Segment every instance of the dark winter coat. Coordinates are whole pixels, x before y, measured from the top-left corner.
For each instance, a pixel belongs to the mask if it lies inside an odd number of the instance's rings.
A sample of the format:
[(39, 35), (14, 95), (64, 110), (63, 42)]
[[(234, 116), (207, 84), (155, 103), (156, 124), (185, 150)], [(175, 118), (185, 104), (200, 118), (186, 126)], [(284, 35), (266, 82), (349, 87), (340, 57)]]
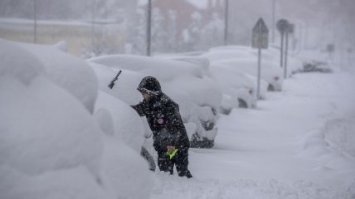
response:
[(180, 114), (178, 105), (162, 92), (159, 92), (159, 94), (147, 100), (144, 99), (143, 101), (136, 105), (132, 106), (137, 112), (141, 116), (145, 116), (151, 129), (153, 133), (154, 147), (157, 152), (166, 152), (167, 146), (174, 146), (180, 150), (189, 148), (189, 140)]

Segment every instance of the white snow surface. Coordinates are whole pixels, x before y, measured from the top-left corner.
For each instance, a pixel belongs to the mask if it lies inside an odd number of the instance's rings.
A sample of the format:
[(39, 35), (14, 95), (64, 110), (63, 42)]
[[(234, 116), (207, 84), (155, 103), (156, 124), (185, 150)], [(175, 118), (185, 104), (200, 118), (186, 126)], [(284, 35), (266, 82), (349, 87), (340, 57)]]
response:
[[(100, 198), (104, 199), (123, 198), (140, 198), (150, 194), (152, 177), (147, 168), (147, 164), (142, 160), (137, 151), (132, 150), (123, 142), (121, 137), (112, 138), (108, 132), (116, 132), (111, 115), (102, 111), (93, 116), (77, 97), (78, 91), (69, 86), (64, 88), (56, 82), (50, 74), (46, 73), (46, 66), (30, 52), (15, 43), (4, 41), (0, 48), (0, 55), (4, 61), (0, 63), (0, 182), (0, 199), (12, 199), (25, 198), (36, 199), (40, 198), (53, 199), (67, 199), (71, 198), (80, 199)], [(63, 65), (62, 73), (58, 73), (56, 77), (67, 82), (74, 82), (80, 75), (79, 70), (72, 70)], [(54, 52), (49, 55), (58, 59), (63, 57)], [(57, 59), (58, 67), (70, 61), (64, 59), (61, 64)], [(69, 72), (74, 72), (73, 76), (65, 76)], [(133, 187), (143, 187), (137, 192)], [(129, 117), (125, 118), (124, 114), (119, 115), (127, 121)], [(130, 125), (132, 129), (136, 129), (137, 125)], [(131, 178), (137, 174), (140, 178)], [(127, 129), (117, 129), (122, 132)], [(98, 86), (93, 81), (94, 87)], [(94, 89), (95, 94), (98, 89)]]
[[(112, 67), (134, 71), (141, 72), (139, 73), (149, 74), (161, 80), (165, 81), (173, 79), (182, 75), (191, 75), (197, 77), (202, 77), (205, 69), (199, 65), (193, 64), (186, 62), (183, 63), (172, 60), (155, 57), (150, 57), (131, 55), (107, 55), (89, 59), (90, 62), (92, 62)], [(174, 67), (173, 72), (171, 71), (171, 67)]]
[[(352, 199), (355, 194), (355, 159), (353, 153), (354, 147), (355, 95), (353, 91), (354, 79), (354, 73), (339, 72), (332, 74), (324, 74), (314, 73), (297, 75), (285, 81), (285, 90), (281, 93), (269, 93), (268, 100), (260, 101), (257, 109), (236, 109), (228, 116), (222, 116), (218, 124), (219, 133), (216, 139), (216, 146), (212, 149), (190, 149), (191, 170), (195, 178), (189, 181), (185, 179), (172, 179), (164, 176), (160, 180), (161, 184), (155, 187), (154, 198), (251, 198), (308, 198), (313, 199), (334, 198), (341, 198)], [(174, 190), (169, 187), (179, 187)]]
[[(35, 55), (21, 45), (1, 40), (0, 51), (0, 132), (0, 199), (38, 198), (55, 199), (70, 199), (159, 198), (193, 199), (202, 198), (233, 199), (237, 198), (250, 199), (353, 199), (355, 195), (355, 94), (353, 86), (355, 82), (355, 66), (337, 67), (334, 73), (325, 74), (317, 73), (297, 74), (283, 81), (283, 92), (268, 93), (267, 100), (259, 101), (257, 109), (233, 109), (230, 115), (222, 115), (217, 123), (218, 135), (215, 140), (215, 147), (211, 149), (189, 149), (189, 166), (194, 178), (188, 179), (161, 173), (148, 171), (148, 165), (139, 155), (137, 151), (143, 139), (143, 124), (130, 108), (125, 100), (119, 100), (106, 92), (119, 92), (120, 90), (104, 90), (108, 85), (98, 85), (99, 81), (92, 82), (93, 86), (86, 87), (96, 111), (91, 113), (78, 95), (81, 91), (65, 87), (55, 80), (47, 70), (47, 65), (40, 59), (41, 53)], [(81, 71), (63, 67), (62, 72), (56, 77), (75, 81)], [(187, 85), (190, 80), (196, 87), (205, 88), (198, 82), (192, 82), (191, 75), (180, 79)], [(99, 78), (111, 80), (103, 69), (94, 72)], [(60, 55), (52, 51), (47, 51), (49, 55), (55, 57), (60, 65)], [(199, 118), (207, 120), (210, 116), (207, 111)], [(170, 81), (172, 87), (180, 82), (176, 79)], [(131, 71), (130, 74), (138, 78), (141, 74)], [(74, 72), (73, 76), (61, 76), (68, 72)], [(130, 98), (140, 99), (138, 94)], [(136, 84), (126, 80), (127, 85)], [(99, 93), (98, 99), (93, 93)], [(205, 98), (214, 97), (206, 94)], [(123, 88), (126, 84), (119, 84)]]
[(285, 80), (284, 91), (280, 93), (269, 93), (267, 100), (258, 102), (258, 109), (236, 109), (228, 116), (222, 116), (218, 123), (219, 133), (216, 139), (216, 146), (212, 149), (190, 149), (190, 167), (194, 176), (192, 180), (159, 176), (158, 183), (154, 189), (153, 198), (241, 198), (245, 199), (264, 198), (303, 198), (312, 199), (337, 198), (352, 199), (355, 195), (355, 158), (354, 153), (355, 93), (353, 88), (355, 71), (350, 65), (346, 72), (340, 68), (338, 72), (331, 74), (310, 73), (306, 74), (299, 74), (289, 79)]
[[(144, 141), (144, 127), (142, 121), (134, 110), (127, 104), (118, 99), (113, 97), (105, 92), (100, 92), (96, 105), (97, 112), (101, 111), (106, 110), (111, 117), (114, 130), (106, 130), (110, 133), (107, 134), (113, 134), (114, 137), (118, 137), (119, 139), (124, 141), (130, 147), (138, 152), (140, 152), (141, 147)], [(103, 118), (102, 122), (107, 122), (111, 119), (107, 118)], [(111, 126), (111, 124), (106, 124), (102, 126), (104, 127)]]
[(59, 86), (65, 89), (74, 96), (92, 113), (94, 109), (94, 106), (97, 95), (98, 85), (96, 76), (92, 70), (87, 63), (83, 60), (68, 54), (64, 52), (56, 46), (35, 45), (31, 44), (18, 44), (22, 47), (27, 50), (37, 58), (42, 63), (44, 67), (48, 77), (55, 83)]
[(37, 58), (23, 49), (17, 45), (11, 42), (4, 40), (0, 39), (0, 54), (1, 62), (0, 73), (0, 77), (11, 76), (21, 82), (25, 84), (29, 84), (33, 79), (43, 73), (44, 73), (44, 67)]
[(80, 107), (80, 103), (63, 90), (44, 78), (38, 77), (32, 81), (30, 85), (26, 86), (13, 79), (7, 78), (2, 78), (0, 87), (1, 93), (0, 102), (1, 112), (0, 116), (1, 138), (0, 140), (1, 156), (0, 164), (15, 168), (27, 174), (35, 174), (44, 172), (48, 170), (53, 170), (74, 167), (83, 164), (95, 170), (97, 169), (98, 164), (102, 149), (102, 144), (100, 140), (99, 128), (94, 121), (86, 111)]

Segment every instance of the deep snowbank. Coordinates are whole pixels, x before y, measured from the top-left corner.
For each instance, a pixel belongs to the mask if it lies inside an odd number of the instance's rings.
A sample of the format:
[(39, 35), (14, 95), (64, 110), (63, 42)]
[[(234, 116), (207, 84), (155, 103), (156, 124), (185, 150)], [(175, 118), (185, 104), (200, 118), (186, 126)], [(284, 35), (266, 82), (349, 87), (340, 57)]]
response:
[(48, 77), (55, 83), (59, 86), (65, 89), (76, 98), (92, 113), (93, 112), (98, 90), (98, 84), (97, 79), (93, 71), (85, 61), (75, 57), (66, 53), (54, 46), (45, 46), (29, 44), (23, 44), (19, 44), (19, 45), (35, 56), (41, 63), (45, 67), (45, 71)]
[[(23, 198), (36, 199), (40, 198), (53, 199), (66, 199), (70, 198), (81, 199), (96, 198), (111, 199), (119, 197), (128, 198), (142, 198), (150, 195), (152, 180), (146, 164), (136, 151), (129, 148), (121, 139), (128, 140), (124, 136), (108, 137), (115, 135), (128, 135), (126, 127), (131, 126), (130, 131), (137, 134), (141, 132), (137, 125), (132, 125), (130, 118), (119, 111), (128, 112), (129, 107), (118, 101), (114, 112), (119, 113), (119, 121), (111, 119), (118, 115), (103, 111), (93, 116), (90, 111), (94, 106), (98, 86), (95, 75), (90, 74), (91, 68), (84, 66), (76, 68), (76, 64), (86, 63), (68, 57), (64, 54), (48, 50), (48, 56), (43, 56), (45, 47), (34, 57), (29, 46), (25, 48), (14, 43), (1, 40), (0, 51), (0, 56), (3, 61), (0, 64), (0, 188), (1, 199), (14, 199)], [(55, 62), (50, 63), (52, 55)], [(85, 84), (89, 79), (94, 81)], [(84, 81), (84, 86), (79, 82)], [(137, 174), (140, 178), (134, 178)], [(39, 61), (38, 57), (44, 58)], [(34, 51), (38, 50), (35, 46)]]

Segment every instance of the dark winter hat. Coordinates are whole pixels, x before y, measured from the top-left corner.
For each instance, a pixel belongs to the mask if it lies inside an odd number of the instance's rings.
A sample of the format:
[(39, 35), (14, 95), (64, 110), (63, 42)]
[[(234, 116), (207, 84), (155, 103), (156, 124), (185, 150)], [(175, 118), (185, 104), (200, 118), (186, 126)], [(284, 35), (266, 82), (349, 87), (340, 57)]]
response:
[(155, 78), (151, 76), (147, 76), (143, 78), (138, 87), (137, 90), (141, 92), (142, 93), (150, 93), (157, 94), (161, 92), (161, 87), (159, 81)]

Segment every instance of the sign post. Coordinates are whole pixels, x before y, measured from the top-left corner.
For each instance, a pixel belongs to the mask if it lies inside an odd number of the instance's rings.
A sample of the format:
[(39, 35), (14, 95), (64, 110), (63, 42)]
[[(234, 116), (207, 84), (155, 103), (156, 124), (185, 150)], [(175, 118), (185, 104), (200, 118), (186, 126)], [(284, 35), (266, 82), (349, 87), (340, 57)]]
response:
[(252, 48), (257, 48), (258, 50), (258, 62), (257, 81), (257, 99), (260, 99), (260, 89), (261, 69), (261, 49), (267, 49), (268, 47), (268, 43), (269, 31), (263, 19), (261, 17), (257, 22), (252, 31)]
[[(280, 55), (280, 67), (283, 68), (284, 72), (284, 78), (288, 77), (287, 76), (287, 66), (288, 42), (288, 38), (289, 40), (288, 34), (292, 31), (289, 22), (285, 19), (280, 19), (277, 23), (277, 27), (281, 35)], [(286, 47), (285, 58), (284, 55), (284, 41), (286, 38)]]
[(282, 19), (278, 20), (277, 24), (277, 28), (281, 35), (281, 39), (280, 52), (280, 66), (282, 69), (283, 65), (283, 54), (284, 50), (283, 52), (284, 42), (284, 37), (288, 27), (288, 21), (285, 19)]

